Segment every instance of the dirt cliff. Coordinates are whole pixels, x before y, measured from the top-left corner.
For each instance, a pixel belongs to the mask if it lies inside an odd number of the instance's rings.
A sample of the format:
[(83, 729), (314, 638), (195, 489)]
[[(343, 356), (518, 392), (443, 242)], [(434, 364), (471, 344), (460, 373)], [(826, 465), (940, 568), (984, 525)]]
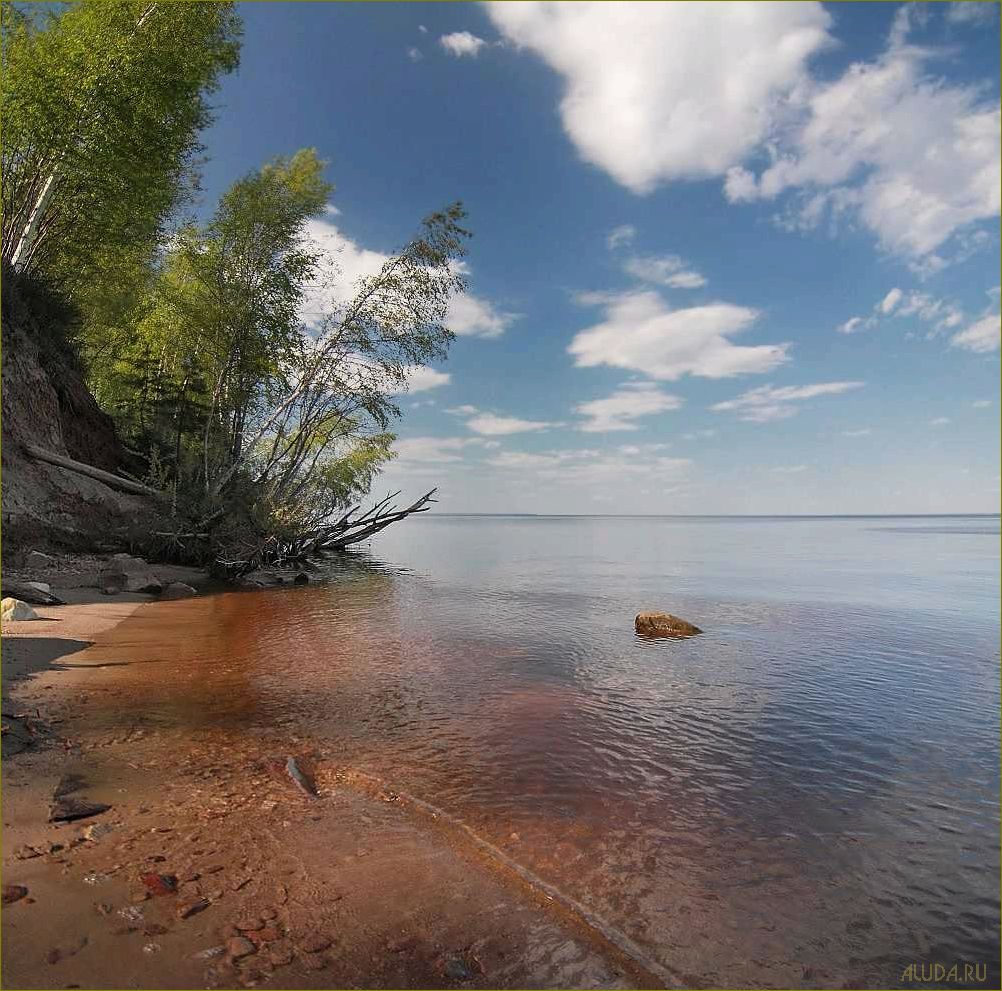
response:
[(23, 446), (29, 442), (113, 473), (138, 467), (118, 439), (112, 419), (100, 409), (85, 383), (83, 371), (68, 341), (72, 331), (73, 313), (43, 286), (4, 270), (2, 288), (2, 527), (4, 563), (15, 562), (27, 549), (88, 551), (121, 550), (128, 544), (128, 535), (151, 523), (156, 512), (143, 498), (123, 494), (94, 479), (37, 461), (28, 455)]

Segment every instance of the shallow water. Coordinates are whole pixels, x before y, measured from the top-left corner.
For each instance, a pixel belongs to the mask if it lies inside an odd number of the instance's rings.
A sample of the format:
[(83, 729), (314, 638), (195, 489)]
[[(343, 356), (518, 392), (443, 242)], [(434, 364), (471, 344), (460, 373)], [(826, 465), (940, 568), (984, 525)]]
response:
[[(146, 662), (169, 665), (169, 689), (132, 696), (146, 720), (166, 726), (243, 726), (250, 732), (321, 740), (349, 764), (439, 805), (625, 934), (690, 985), (899, 987), (908, 964), (987, 965), (987, 978), (948, 985), (999, 986), (999, 519), (995, 517), (769, 519), (425, 516), (391, 528), (363, 553), (327, 563), (328, 584), (164, 604), (159, 620), (185, 633), (164, 657), (144, 646), (150, 631), (139, 618), (120, 627), (118, 647), (143, 659), (128, 670), (139, 680)], [(632, 632), (633, 614), (644, 608), (666, 609), (697, 623), (705, 635), (677, 641), (643, 641)]]

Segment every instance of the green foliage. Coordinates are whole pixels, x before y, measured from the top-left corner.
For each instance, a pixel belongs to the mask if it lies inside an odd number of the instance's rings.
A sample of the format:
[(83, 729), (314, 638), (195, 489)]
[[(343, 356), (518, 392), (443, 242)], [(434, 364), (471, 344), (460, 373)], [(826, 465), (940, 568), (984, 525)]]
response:
[(238, 58), (239, 22), (229, 2), (173, 3), (162, 0), (82, 0), (31, 18), (11, 2), (3, 2), (3, 117), (2, 186), (3, 260), (11, 261), (20, 246), (19, 269), (43, 271), (72, 291), (104, 279), (118, 280), (124, 259), (138, 254), (148, 260), (156, 249), (166, 222), (192, 183), (199, 131), (211, 119), (206, 96), (215, 89), (220, 75), (235, 68)]

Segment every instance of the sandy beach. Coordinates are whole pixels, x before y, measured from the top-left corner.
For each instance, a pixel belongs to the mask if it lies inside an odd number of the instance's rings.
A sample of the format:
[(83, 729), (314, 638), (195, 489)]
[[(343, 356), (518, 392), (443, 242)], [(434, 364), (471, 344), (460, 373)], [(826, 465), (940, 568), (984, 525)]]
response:
[[(36, 610), (43, 619), (6, 625), (3, 638), (4, 716), (27, 716), (30, 738), (4, 761), (4, 884), (28, 889), (3, 912), (3, 983), (9, 988), (108, 987), (617, 987), (661, 985), (666, 979), (650, 973), (452, 824), (406, 800), (290, 735), (283, 751), (269, 741), (206, 726), (145, 726), (129, 704), (119, 705), (123, 639), (141, 661), (144, 633), (169, 630), (172, 603), (154, 603), (145, 595), (102, 596), (89, 589), (55, 589), (69, 604)], [(82, 802), (108, 805), (108, 810), (69, 822), (48, 822), (56, 792)], [(290, 756), (316, 795), (308, 795), (286, 771)], [(158, 692), (156, 663), (144, 673), (145, 691)]]

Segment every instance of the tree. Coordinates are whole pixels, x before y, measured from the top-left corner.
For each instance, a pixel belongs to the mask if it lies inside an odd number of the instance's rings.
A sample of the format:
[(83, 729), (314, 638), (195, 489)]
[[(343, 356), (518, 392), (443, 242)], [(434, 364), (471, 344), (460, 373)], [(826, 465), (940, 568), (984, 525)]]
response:
[(89, 285), (100, 274), (107, 278), (138, 254), (147, 260), (157, 248), (165, 224), (192, 183), (199, 132), (211, 118), (207, 97), (238, 61), (239, 21), (228, 2), (173, 3), (162, 0), (79, 0), (56, 13), (28, 14), (7, 0), (2, 3), (4, 136), (0, 188), (3, 259), (22, 271), (43, 271), (73, 291)]
[[(379, 468), (392, 457), (390, 423), (399, 413), (393, 395), (405, 390), (409, 368), (446, 355), (452, 335), (443, 324), (449, 297), (465, 288), (458, 261), (464, 250), (463, 207), (457, 203), (425, 219), (419, 234), (350, 292), (338, 287), (337, 264), (308, 235), (309, 220), (323, 214), (332, 188), (323, 178), (324, 164), (313, 149), (303, 149), (290, 157), (277, 159), (233, 184), (206, 225), (184, 227), (160, 262), (137, 323), (114, 346), (115, 358), (96, 371), (96, 392), (132, 430), (136, 443), (156, 449), (158, 462), (172, 467), (175, 483), (210, 514), (225, 504), (242, 506), (253, 526), (295, 534), (318, 526), (368, 489)], [(326, 301), (308, 323), (302, 315), (307, 297)]]

